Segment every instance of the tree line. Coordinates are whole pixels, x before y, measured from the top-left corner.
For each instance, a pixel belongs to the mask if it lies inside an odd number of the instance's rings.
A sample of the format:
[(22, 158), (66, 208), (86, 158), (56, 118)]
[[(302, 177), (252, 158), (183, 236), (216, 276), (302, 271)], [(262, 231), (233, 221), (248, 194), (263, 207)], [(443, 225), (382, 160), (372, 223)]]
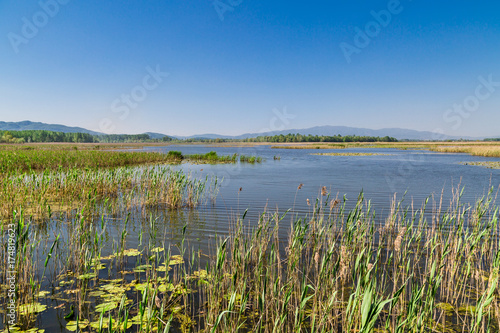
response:
[(163, 142), (170, 141), (173, 139), (167, 136), (160, 139), (153, 139), (147, 134), (128, 135), (124, 134), (98, 135), (94, 135), (86, 133), (72, 133), (56, 132), (44, 130), (23, 130), (21, 131), (0, 131), (0, 143), (57, 143), (121, 143), (144, 142)]
[(249, 142), (263, 142), (282, 143), (305, 142), (395, 142), (399, 141), (395, 138), (387, 136), (382, 137), (350, 135), (342, 136), (340, 134), (335, 136), (326, 136), (310, 135), (294, 134), (290, 133), (286, 135), (281, 134), (272, 136), (259, 136), (255, 138), (247, 138), (242, 141)]

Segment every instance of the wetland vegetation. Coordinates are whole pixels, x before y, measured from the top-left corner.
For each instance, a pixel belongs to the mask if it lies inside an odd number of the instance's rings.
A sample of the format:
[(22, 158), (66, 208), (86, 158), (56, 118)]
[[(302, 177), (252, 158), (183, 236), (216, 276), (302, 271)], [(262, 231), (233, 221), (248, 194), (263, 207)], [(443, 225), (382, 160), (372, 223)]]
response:
[[(318, 199), (308, 202), (308, 213), (265, 210), (257, 217), (248, 217), (246, 211), (228, 215), (228, 233), (212, 237), (204, 248), (192, 246), (188, 237), (194, 225), (172, 225), (167, 213), (200, 208), (215, 202), (222, 179), (206, 177), (173, 169), (163, 162), (219, 160), (218, 154), (185, 155), (176, 151), (166, 154), (93, 150), (13, 149), (0, 151), (2, 166), (0, 195), (3, 245), (0, 249), (0, 300), (7, 305), (10, 273), (15, 272), (17, 324), (10, 326), (7, 307), (1, 313), (4, 332), (71, 331), (96, 332), (477, 332), (496, 332), (500, 326), (500, 305), (498, 289), (500, 263), (499, 214), (494, 189), (473, 204), (461, 202), (463, 191), (456, 187), (450, 204), (429, 197), (421, 207), (394, 199), (389, 214), (382, 219), (361, 192), (353, 207), (348, 208), (346, 197), (333, 196), (326, 187), (320, 189)], [(15, 235), (14, 268), (9, 267), (9, 239)], [(240, 155), (239, 162), (257, 162), (258, 158)], [(172, 239), (164, 232), (167, 226), (176, 232)], [(131, 242), (129, 234), (137, 228), (137, 240)], [(237, 154), (222, 159), (237, 162)]]

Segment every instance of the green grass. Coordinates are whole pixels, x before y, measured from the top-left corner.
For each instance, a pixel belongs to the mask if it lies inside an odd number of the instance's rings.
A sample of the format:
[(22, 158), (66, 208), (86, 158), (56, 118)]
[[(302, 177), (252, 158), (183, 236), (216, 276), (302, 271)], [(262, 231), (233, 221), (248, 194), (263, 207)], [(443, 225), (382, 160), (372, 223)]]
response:
[(261, 157), (253, 156), (249, 156), (241, 155), (240, 158), (240, 162), (245, 163), (255, 164), (256, 163), (260, 163), (262, 162), (262, 158)]
[(185, 155), (185, 159), (189, 160), (189, 161), (198, 163), (202, 162), (207, 163), (235, 163), (237, 160), (237, 154), (222, 156), (217, 154), (214, 150), (210, 152), (205, 154), (197, 154)]

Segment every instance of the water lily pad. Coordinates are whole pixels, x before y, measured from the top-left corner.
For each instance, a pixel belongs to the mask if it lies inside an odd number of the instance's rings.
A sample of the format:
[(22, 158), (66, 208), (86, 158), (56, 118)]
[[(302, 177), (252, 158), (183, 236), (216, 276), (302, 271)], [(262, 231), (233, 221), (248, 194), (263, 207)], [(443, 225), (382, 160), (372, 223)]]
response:
[(119, 283), (123, 282), (123, 279), (117, 278), (119, 279), (107, 280), (102, 279), (101, 281), (103, 282), (110, 283)]
[(64, 293), (69, 294), (75, 294), (80, 292), (80, 289), (74, 289), (72, 290), (65, 290)]
[[(96, 320), (98, 321), (91, 322), (90, 325), (93, 328), (97, 330), (99, 329), (100, 325), (100, 320)], [(108, 328), (110, 319), (109, 320), (109, 316), (108, 318), (103, 318), (102, 324), (102, 328)], [(111, 324), (112, 322), (113, 327), (115, 327), (115, 320), (113, 319), (111, 319)]]
[(101, 260), (110, 260), (115, 258), (117, 256), (113, 254), (110, 255), (105, 257), (101, 257)]
[(168, 291), (172, 291), (176, 288), (175, 287), (173, 284), (169, 283), (165, 284), (161, 284), (158, 288), (158, 292), (159, 291), (163, 293), (164, 293)]
[(66, 281), (61, 281), (59, 282), (59, 286), (63, 286), (73, 284), (74, 282), (74, 280), (70, 280)]
[(145, 265), (141, 265), (134, 268), (134, 272), (146, 272), (146, 270), (151, 268), (153, 266), (148, 264), (147, 264)]
[(154, 286), (150, 283), (139, 283), (141, 284), (136, 284), (135, 287), (138, 291), (142, 291), (141, 292), (145, 290), (147, 286), (150, 289), (154, 288), (152, 287)]
[(34, 313), (40, 313), (46, 310), (47, 306), (45, 305), (43, 305), (37, 302), (37, 303), (24, 304), (19, 306), (18, 309), (19, 314), (24, 315), (28, 315)]
[(171, 256), (169, 261), (169, 265), (176, 265), (184, 263), (184, 260), (182, 256), (178, 255), (174, 255), (172, 256)]
[(46, 331), (43, 329), (33, 328), (25, 330), (23, 330), (20, 328), (16, 326), (10, 326), (9, 329), (7, 329), (0, 331), (0, 333), (39, 333), (43, 333)]
[[(95, 311), (98, 312), (104, 312), (109, 311), (116, 308), (117, 306), (117, 302), (105, 302), (107, 303), (102, 303), (97, 306), (96, 305)], [(93, 327), (92, 324), (91, 326)]]
[(80, 320), (77, 324), (77, 321), (69, 321), (66, 326), (66, 329), (69, 331), (76, 331), (78, 327), (81, 331), (81, 329), (85, 329), (89, 325), (89, 321), (87, 320)]
[(97, 275), (94, 273), (86, 273), (88, 274), (79, 275), (78, 278), (80, 280), (88, 279), (92, 279), (96, 277)]
[(157, 247), (155, 248), (150, 250), (151, 253), (156, 253), (163, 252), (164, 250), (164, 248), (162, 247)]
[(91, 267), (97, 270), (101, 270), (106, 268), (106, 266), (104, 264), (100, 263), (96, 265), (94, 265)]
[(168, 266), (166, 266), (165, 264), (160, 266), (156, 269), (156, 271), (161, 272), (166, 272), (167, 270), (171, 270), (172, 268)]
[(131, 257), (140, 255), (142, 253), (136, 249), (127, 249), (129, 250), (124, 250), (123, 253), (124, 256), (131, 256)]
[(106, 294), (102, 291), (93, 291), (91, 292), (90, 293), (89, 291), (88, 296), (93, 297), (98, 297), (104, 294)]
[(40, 298), (44, 298), (48, 295), (50, 295), (50, 292), (48, 291), (39, 291), (38, 296)]

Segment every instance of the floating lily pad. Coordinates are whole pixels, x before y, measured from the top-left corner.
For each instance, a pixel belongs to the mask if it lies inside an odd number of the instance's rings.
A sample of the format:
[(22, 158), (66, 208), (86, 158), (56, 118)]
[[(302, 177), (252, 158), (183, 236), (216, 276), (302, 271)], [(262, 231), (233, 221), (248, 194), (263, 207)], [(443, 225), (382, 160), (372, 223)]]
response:
[(119, 279), (107, 280), (102, 279), (101, 281), (103, 282), (110, 283), (119, 283), (123, 282), (123, 279), (117, 278)]
[(33, 328), (25, 330), (23, 330), (20, 328), (16, 326), (10, 326), (9, 329), (7, 329), (0, 331), (0, 333), (39, 333), (43, 333), (46, 331), (43, 329)]
[(158, 288), (158, 292), (159, 291), (163, 293), (164, 293), (168, 291), (172, 291), (176, 288), (175, 287), (173, 284), (169, 283), (165, 284), (161, 284)]
[(85, 274), (78, 276), (78, 279), (81, 280), (88, 279), (92, 279), (96, 277), (97, 275), (94, 273), (89, 273)]
[[(117, 306), (117, 302), (105, 302), (107, 303), (102, 303), (97, 306), (96, 305), (95, 311), (98, 312), (106, 312), (116, 308)], [(91, 325), (93, 328), (92, 324)]]
[(89, 291), (88, 296), (93, 297), (98, 297), (104, 294), (106, 294), (102, 291), (93, 291), (91, 292), (90, 293)]
[(190, 278), (201, 279), (205, 280), (211, 278), (211, 275), (206, 272), (208, 271), (204, 270), (200, 270), (198, 271), (194, 271), (190, 277)]
[(77, 321), (69, 321), (66, 326), (66, 329), (69, 331), (76, 331), (78, 327), (81, 331), (81, 329), (85, 329), (89, 325), (89, 321), (87, 320), (80, 320), (77, 324)]
[(142, 283), (135, 285), (135, 288), (139, 291), (144, 291), (146, 288), (147, 287), (150, 289), (154, 288), (152, 287), (154, 286), (150, 283)]
[(24, 315), (28, 315), (34, 313), (40, 313), (46, 310), (47, 306), (45, 305), (43, 305), (37, 302), (37, 303), (24, 304), (19, 306), (18, 309), (19, 314)]
[(184, 263), (184, 260), (182, 256), (178, 255), (173, 255), (175, 256), (171, 256), (169, 261), (169, 265), (176, 265)]
[(71, 280), (67, 281), (61, 281), (59, 282), (59, 286), (63, 286), (73, 284), (74, 282), (74, 280)]
[(69, 294), (75, 294), (80, 292), (80, 289), (74, 289), (72, 290), (65, 290), (64, 293)]
[(101, 260), (110, 260), (115, 258), (117, 256), (113, 254), (110, 255), (105, 257), (101, 257)]
[(38, 296), (40, 298), (44, 298), (51, 293), (48, 291), (39, 291)]
[(112, 284), (107, 284), (100, 287), (103, 290), (109, 293), (116, 294), (123, 294), (129, 288), (120, 285)]
[(167, 269), (167, 266), (166, 265), (162, 265), (160, 266), (156, 269), (156, 271), (161, 272), (165, 272), (168, 270), (166, 269), (170, 270), (173, 268), (168, 267)]
[(164, 248), (162, 247), (157, 247), (155, 248), (150, 250), (151, 253), (156, 253), (163, 252), (164, 250)]
[(124, 250), (123, 253), (124, 256), (131, 256), (131, 257), (140, 255), (142, 253), (136, 249), (127, 249), (129, 250)]
[(146, 270), (151, 268), (153, 266), (148, 264), (147, 264), (145, 265), (141, 265), (134, 268), (134, 272), (145, 272)]
[[(99, 329), (100, 325), (100, 320), (96, 320), (98, 321), (91, 322), (90, 325), (93, 328), (97, 330)], [(109, 316), (108, 318), (103, 318), (102, 324), (102, 328), (108, 328), (110, 319), (109, 320)], [(112, 319), (111, 320), (113, 327), (115, 327), (115, 321), (116, 320)]]

